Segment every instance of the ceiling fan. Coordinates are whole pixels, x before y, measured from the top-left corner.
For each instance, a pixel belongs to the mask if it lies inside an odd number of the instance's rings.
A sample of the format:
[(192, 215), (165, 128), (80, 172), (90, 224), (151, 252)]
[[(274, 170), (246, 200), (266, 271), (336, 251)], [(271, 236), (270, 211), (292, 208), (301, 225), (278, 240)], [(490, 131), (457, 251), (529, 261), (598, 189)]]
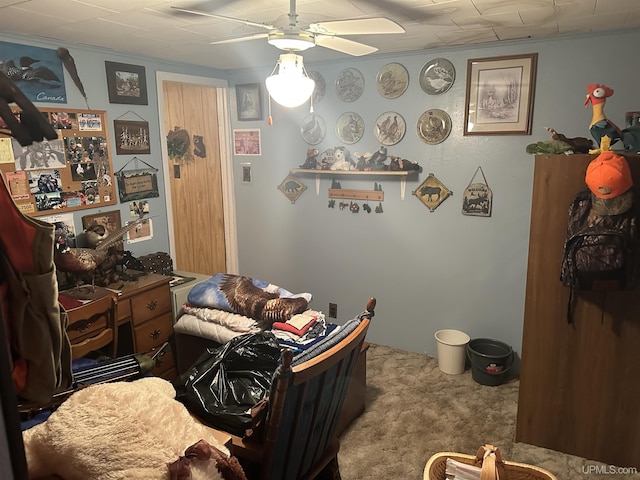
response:
[(305, 50), (316, 45), (354, 56), (360, 56), (376, 52), (378, 48), (340, 37), (351, 35), (386, 34), (405, 33), (404, 28), (395, 22), (384, 17), (332, 21), (312, 23), (304, 26), (298, 24), (296, 9), (296, 0), (290, 0), (289, 21), (288, 26), (282, 28), (269, 24), (250, 21), (211, 13), (203, 11), (172, 6), (171, 8), (182, 12), (226, 20), (266, 30), (266, 32), (235, 38), (211, 42), (211, 44), (218, 44), (231, 43), (266, 38), (268, 43), (282, 50), (292, 52)]

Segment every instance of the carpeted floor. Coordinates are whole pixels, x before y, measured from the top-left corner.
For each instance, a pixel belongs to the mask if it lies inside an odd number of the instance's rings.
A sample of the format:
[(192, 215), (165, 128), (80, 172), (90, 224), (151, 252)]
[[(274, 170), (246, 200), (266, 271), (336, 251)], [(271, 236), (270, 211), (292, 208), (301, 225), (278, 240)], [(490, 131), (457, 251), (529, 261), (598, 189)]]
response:
[(518, 380), (495, 387), (480, 385), (472, 379), (470, 369), (461, 375), (447, 375), (440, 372), (435, 358), (372, 344), (367, 353), (367, 380), (366, 411), (342, 434), (339, 458), (340, 471), (343, 480), (403, 480), (422, 479), (426, 462), (434, 453), (446, 451), (474, 454), (480, 445), (488, 442), (501, 448), (504, 459), (539, 466), (552, 472), (561, 480), (586, 478), (596, 480), (640, 479), (640, 474), (603, 473), (604, 464), (526, 444), (514, 442), (516, 423), (518, 388)]

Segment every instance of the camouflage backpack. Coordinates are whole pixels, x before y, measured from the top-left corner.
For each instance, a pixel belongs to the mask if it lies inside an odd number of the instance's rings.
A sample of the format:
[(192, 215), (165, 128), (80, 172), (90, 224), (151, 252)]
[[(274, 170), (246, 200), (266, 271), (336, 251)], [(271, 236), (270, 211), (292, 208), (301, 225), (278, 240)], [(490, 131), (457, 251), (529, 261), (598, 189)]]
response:
[(640, 258), (640, 238), (638, 209), (636, 200), (626, 212), (615, 215), (598, 215), (592, 209), (592, 197), (590, 189), (586, 189), (576, 194), (569, 208), (567, 235), (565, 240), (560, 279), (564, 285), (576, 290), (601, 291), (628, 290), (635, 286), (639, 276), (638, 262)]

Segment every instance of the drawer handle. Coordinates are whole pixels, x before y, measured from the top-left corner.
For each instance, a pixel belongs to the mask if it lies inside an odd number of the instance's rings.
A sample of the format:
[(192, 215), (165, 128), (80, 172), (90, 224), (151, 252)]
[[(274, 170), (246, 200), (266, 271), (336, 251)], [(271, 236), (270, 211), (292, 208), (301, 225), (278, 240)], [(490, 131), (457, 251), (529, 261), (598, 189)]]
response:
[(152, 311), (156, 309), (158, 305), (158, 301), (156, 300), (151, 300), (145, 307)]
[(79, 333), (83, 333), (85, 332), (91, 327), (92, 323), (93, 322), (89, 322), (85, 323), (76, 328), (76, 329)]
[(160, 336), (161, 335), (161, 331), (159, 329), (155, 329), (150, 335), (153, 340), (157, 340)]

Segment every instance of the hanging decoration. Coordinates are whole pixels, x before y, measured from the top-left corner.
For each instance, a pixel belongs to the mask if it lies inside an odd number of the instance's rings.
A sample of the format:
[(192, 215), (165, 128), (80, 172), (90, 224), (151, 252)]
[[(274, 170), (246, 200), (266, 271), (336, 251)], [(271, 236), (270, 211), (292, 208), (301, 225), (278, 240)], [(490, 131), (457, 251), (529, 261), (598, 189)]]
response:
[(184, 129), (176, 125), (173, 130), (168, 132), (167, 137), (167, 152), (170, 159), (177, 160), (190, 160), (192, 157), (190, 151), (191, 142), (190, 139), (190, 134)]
[[(492, 210), (492, 192), (489, 187), (482, 169), (479, 165), (463, 194), (462, 207), (462, 214), (464, 215), (490, 217)], [(484, 182), (473, 183), (473, 182), (479, 171), (482, 176)]]
[[(122, 203), (148, 198), (159, 197), (159, 191), (157, 173), (158, 169), (137, 157), (133, 157), (130, 161), (125, 164), (116, 174), (120, 201)], [(123, 170), (132, 162), (134, 162), (135, 170)], [(149, 168), (139, 168), (138, 161), (146, 165)]]
[[(122, 115), (114, 120), (114, 133), (116, 141), (116, 153), (120, 155), (127, 154), (150, 154), (150, 144), (149, 123), (142, 117), (131, 110), (129, 110)], [(125, 120), (121, 119), (129, 113), (134, 115), (141, 121)]]
[(423, 182), (416, 190), (412, 192), (431, 212), (434, 212), (437, 207), (446, 200), (450, 196), (454, 193), (450, 190), (435, 177), (433, 173), (429, 173), (428, 177)]
[(288, 174), (277, 188), (290, 200), (292, 204), (302, 195), (307, 188), (297, 177), (292, 174)]

